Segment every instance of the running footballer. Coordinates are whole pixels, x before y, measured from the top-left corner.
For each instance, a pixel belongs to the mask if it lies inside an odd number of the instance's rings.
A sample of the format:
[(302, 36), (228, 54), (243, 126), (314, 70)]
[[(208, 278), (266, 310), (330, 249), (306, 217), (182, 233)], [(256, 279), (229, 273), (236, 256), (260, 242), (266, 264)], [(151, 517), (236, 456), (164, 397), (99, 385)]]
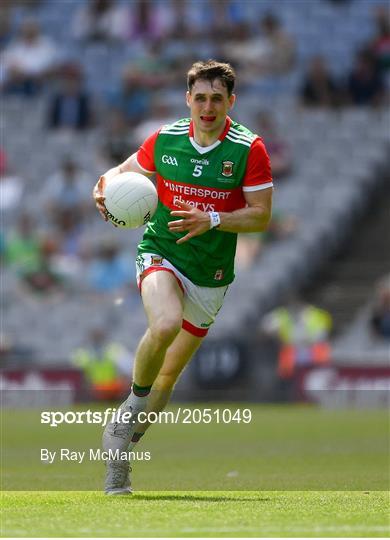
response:
[[(235, 73), (229, 64), (210, 61), (195, 63), (188, 72), (186, 101), (192, 116), (162, 127), (142, 144), (138, 151), (121, 164), (102, 175), (94, 189), (94, 196), (98, 210), (105, 220), (104, 189), (113, 177), (120, 173), (131, 171), (150, 176), (155, 174), (159, 200), (157, 210), (147, 227), (139, 247), (136, 262), (138, 283), (149, 325), (137, 348), (131, 393), (121, 407), (122, 412), (132, 412), (132, 422), (121, 421), (108, 424), (103, 435), (104, 450), (131, 451), (149, 425), (135, 422), (140, 411), (160, 411), (166, 406), (178, 377), (202, 342), (221, 307), (229, 285), (234, 280), (234, 261), (237, 233), (265, 231), (270, 220), (273, 188), (269, 158), (261, 138), (227, 116), (234, 104)], [(107, 460), (105, 492), (110, 495), (131, 493), (129, 460)]]

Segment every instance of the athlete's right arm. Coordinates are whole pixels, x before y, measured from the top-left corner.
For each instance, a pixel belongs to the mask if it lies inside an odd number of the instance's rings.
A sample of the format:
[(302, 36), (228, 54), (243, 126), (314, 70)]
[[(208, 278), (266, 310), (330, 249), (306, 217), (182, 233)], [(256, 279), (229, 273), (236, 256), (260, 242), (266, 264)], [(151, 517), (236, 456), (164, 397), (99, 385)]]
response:
[(136, 172), (147, 176), (151, 176), (155, 173), (154, 154), (154, 147), (159, 131), (157, 131), (147, 138), (140, 147), (137, 152), (133, 154), (121, 164), (110, 169), (100, 177), (93, 190), (93, 196), (97, 209), (105, 221), (108, 221), (106, 214), (104, 190), (107, 184), (118, 174), (126, 172)]
[(153, 173), (145, 170), (139, 164), (137, 158), (137, 153), (135, 153), (119, 165), (110, 169), (100, 177), (93, 190), (93, 196), (97, 209), (105, 221), (109, 221), (106, 215), (106, 210), (104, 202), (105, 199), (104, 192), (106, 185), (118, 174), (126, 172), (136, 172), (149, 177), (153, 175)]

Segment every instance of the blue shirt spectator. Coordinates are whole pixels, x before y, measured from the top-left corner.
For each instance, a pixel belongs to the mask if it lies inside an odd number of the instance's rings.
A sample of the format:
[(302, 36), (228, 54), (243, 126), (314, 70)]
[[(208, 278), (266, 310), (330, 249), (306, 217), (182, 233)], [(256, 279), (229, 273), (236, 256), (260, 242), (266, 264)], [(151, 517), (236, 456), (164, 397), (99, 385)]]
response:
[(132, 284), (134, 281), (135, 272), (133, 270), (133, 266), (127, 258), (120, 253), (117, 246), (113, 245), (108, 245), (101, 248), (98, 258), (92, 261), (89, 267), (87, 280), (89, 285), (98, 292), (110, 292)]

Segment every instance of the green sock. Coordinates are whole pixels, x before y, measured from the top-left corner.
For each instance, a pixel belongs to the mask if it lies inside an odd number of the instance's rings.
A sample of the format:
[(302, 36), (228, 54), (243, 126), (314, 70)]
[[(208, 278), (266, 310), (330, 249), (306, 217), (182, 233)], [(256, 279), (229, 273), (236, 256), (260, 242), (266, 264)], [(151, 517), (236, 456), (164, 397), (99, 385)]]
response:
[(133, 382), (132, 389), (132, 391), (136, 396), (141, 397), (147, 396), (149, 394), (152, 387), (152, 385), (148, 386), (140, 386)]

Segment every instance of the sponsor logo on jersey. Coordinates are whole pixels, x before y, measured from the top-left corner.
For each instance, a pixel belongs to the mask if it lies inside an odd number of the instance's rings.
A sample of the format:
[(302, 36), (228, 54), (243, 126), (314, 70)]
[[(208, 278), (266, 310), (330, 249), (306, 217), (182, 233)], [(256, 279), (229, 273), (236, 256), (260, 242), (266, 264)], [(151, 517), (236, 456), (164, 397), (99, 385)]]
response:
[(163, 263), (163, 257), (159, 256), (152, 255), (151, 258), (151, 265), (154, 266), (161, 266)]
[(162, 161), (163, 163), (175, 166), (178, 166), (178, 163), (176, 157), (174, 157), (164, 154), (162, 157)]
[(138, 255), (136, 258), (136, 265), (138, 270), (140, 274), (142, 274), (145, 268), (144, 264), (144, 260), (142, 255)]
[(223, 279), (224, 276), (223, 271), (222, 269), (219, 269), (215, 272), (214, 279), (215, 280), (219, 281)]
[(150, 220), (151, 216), (150, 212), (151, 211), (147, 212), (147, 215), (146, 213), (143, 219), (143, 223), (144, 225)]
[(222, 164), (222, 175), (226, 177), (231, 177), (233, 174), (233, 170), (234, 162), (230, 161), (223, 161)]
[(206, 159), (199, 159), (193, 158), (189, 161), (193, 164), (205, 165), (209, 165), (209, 161)]
[(201, 325), (199, 325), (203, 328), (209, 328), (211, 326), (212, 322), (208, 323), (201, 323)]
[(231, 191), (222, 191), (209, 188), (185, 185), (164, 180), (164, 186), (172, 192), (174, 192), (189, 196), (193, 196), (201, 198), (206, 198), (220, 200), (227, 200), (231, 195)]
[(178, 207), (177, 203), (180, 202), (188, 204), (195, 208), (197, 208), (205, 212), (214, 211), (216, 211), (215, 206), (213, 203), (189, 200), (184, 199), (182, 196), (178, 195), (174, 195), (173, 200), (173, 205), (174, 207)]
[[(177, 208), (178, 201), (185, 202), (205, 212), (211, 211), (226, 212), (230, 212), (236, 209), (245, 207), (245, 200), (243, 196), (241, 186), (227, 189), (192, 185), (165, 179), (160, 176), (157, 180), (157, 186), (159, 199), (162, 204), (172, 210)], [(220, 182), (224, 177), (215, 180)], [(230, 180), (225, 179), (226, 183)]]

